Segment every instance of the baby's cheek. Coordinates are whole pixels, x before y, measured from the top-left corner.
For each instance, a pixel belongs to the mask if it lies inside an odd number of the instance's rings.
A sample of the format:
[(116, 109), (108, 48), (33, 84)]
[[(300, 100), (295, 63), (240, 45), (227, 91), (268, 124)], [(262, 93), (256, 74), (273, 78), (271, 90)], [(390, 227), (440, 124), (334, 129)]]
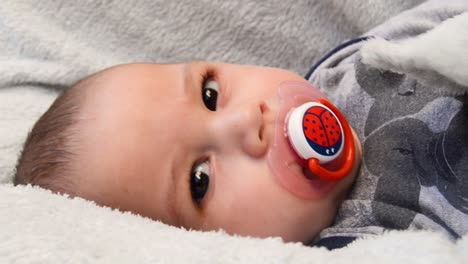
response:
[(264, 233), (265, 223), (273, 216), (266, 213), (274, 211), (276, 205), (272, 195), (265, 195), (272, 188), (265, 184), (260, 184), (260, 181), (254, 180), (257, 175), (251, 175), (242, 177), (237, 175), (232, 177), (226, 176), (230, 179), (219, 182), (219, 175), (216, 175), (217, 178), (213, 196), (207, 200), (206, 207), (202, 213), (204, 217), (202, 225), (198, 229), (206, 231), (222, 229), (231, 234), (254, 236), (259, 236)]

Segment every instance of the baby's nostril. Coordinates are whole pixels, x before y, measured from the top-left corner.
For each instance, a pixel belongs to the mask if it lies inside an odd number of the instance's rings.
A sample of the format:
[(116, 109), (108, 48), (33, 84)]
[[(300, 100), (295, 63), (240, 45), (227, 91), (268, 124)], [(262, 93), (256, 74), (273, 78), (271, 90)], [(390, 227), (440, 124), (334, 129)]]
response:
[(266, 111), (268, 110), (268, 105), (267, 107), (266, 103), (262, 102), (260, 104), (260, 110), (262, 114)]
[(265, 127), (264, 120), (264, 116), (263, 116), (269, 109), (266, 103), (264, 102), (260, 102), (259, 106), (262, 117), (262, 123), (259, 129), (258, 136), (258, 138), (262, 141), (264, 138), (264, 131)]
[(258, 135), (258, 138), (261, 140), (263, 140), (263, 133), (264, 127), (263, 123), (260, 127)]

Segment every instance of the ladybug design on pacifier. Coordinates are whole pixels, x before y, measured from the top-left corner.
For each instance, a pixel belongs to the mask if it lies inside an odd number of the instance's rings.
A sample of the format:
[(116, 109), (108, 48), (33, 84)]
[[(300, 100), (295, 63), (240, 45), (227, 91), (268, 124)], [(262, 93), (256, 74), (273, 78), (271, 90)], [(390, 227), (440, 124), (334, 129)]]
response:
[[(325, 99), (319, 99), (318, 102), (308, 102), (296, 108), (290, 113), (287, 123), (287, 135), (293, 148), (300, 157), (307, 161), (308, 169), (320, 178), (326, 180), (339, 180), (345, 177), (350, 171), (354, 163), (355, 151), (354, 140), (352, 134), (351, 129), (344, 116), (336, 107)], [(332, 172), (321, 165), (333, 161), (341, 155), (344, 155), (344, 165), (339, 169)]]
[(320, 154), (327, 157), (331, 156), (332, 157), (340, 152), (342, 145), (342, 130), (338, 120), (334, 114), (326, 107), (317, 103), (310, 103), (305, 105), (308, 108), (302, 119), (303, 127), (303, 132), (310, 147)]

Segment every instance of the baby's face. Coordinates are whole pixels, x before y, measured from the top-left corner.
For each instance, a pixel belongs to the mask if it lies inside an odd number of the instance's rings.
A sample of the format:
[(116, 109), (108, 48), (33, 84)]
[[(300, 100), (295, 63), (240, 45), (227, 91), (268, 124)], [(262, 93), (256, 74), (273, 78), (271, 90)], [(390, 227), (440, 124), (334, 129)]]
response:
[(279, 107), (278, 92), (279, 84), (285, 81), (297, 81), (307, 83), (302, 77), (287, 71), (270, 68), (214, 63), (195, 62), (186, 64), (159, 65), (155, 64), (134, 64), (115, 67), (99, 74), (92, 87), (86, 91), (85, 105), (81, 115), (82, 123), (77, 168), (80, 175), (76, 180), (78, 195), (104, 205), (133, 212), (177, 226), (199, 230), (216, 230), (222, 228), (229, 233), (262, 237), (271, 236), (281, 236), (287, 241), (305, 241), (310, 239), (333, 220), (337, 207), (351, 184), (358, 165), (357, 161), (351, 175), (324, 191), (318, 188), (313, 198), (299, 197), (278, 182), (268, 162), (275, 130), (275, 116)]

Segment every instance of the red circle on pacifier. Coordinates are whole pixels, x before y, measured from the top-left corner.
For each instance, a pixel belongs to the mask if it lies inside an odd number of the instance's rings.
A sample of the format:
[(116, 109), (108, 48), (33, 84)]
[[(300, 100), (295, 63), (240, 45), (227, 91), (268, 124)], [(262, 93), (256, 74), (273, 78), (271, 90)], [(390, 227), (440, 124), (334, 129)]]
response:
[(303, 131), (309, 145), (309, 146), (322, 155), (331, 156), (335, 154), (340, 149), (342, 142), (342, 134), (338, 119), (326, 108), (319, 106), (312, 106), (305, 112), (303, 119)]

